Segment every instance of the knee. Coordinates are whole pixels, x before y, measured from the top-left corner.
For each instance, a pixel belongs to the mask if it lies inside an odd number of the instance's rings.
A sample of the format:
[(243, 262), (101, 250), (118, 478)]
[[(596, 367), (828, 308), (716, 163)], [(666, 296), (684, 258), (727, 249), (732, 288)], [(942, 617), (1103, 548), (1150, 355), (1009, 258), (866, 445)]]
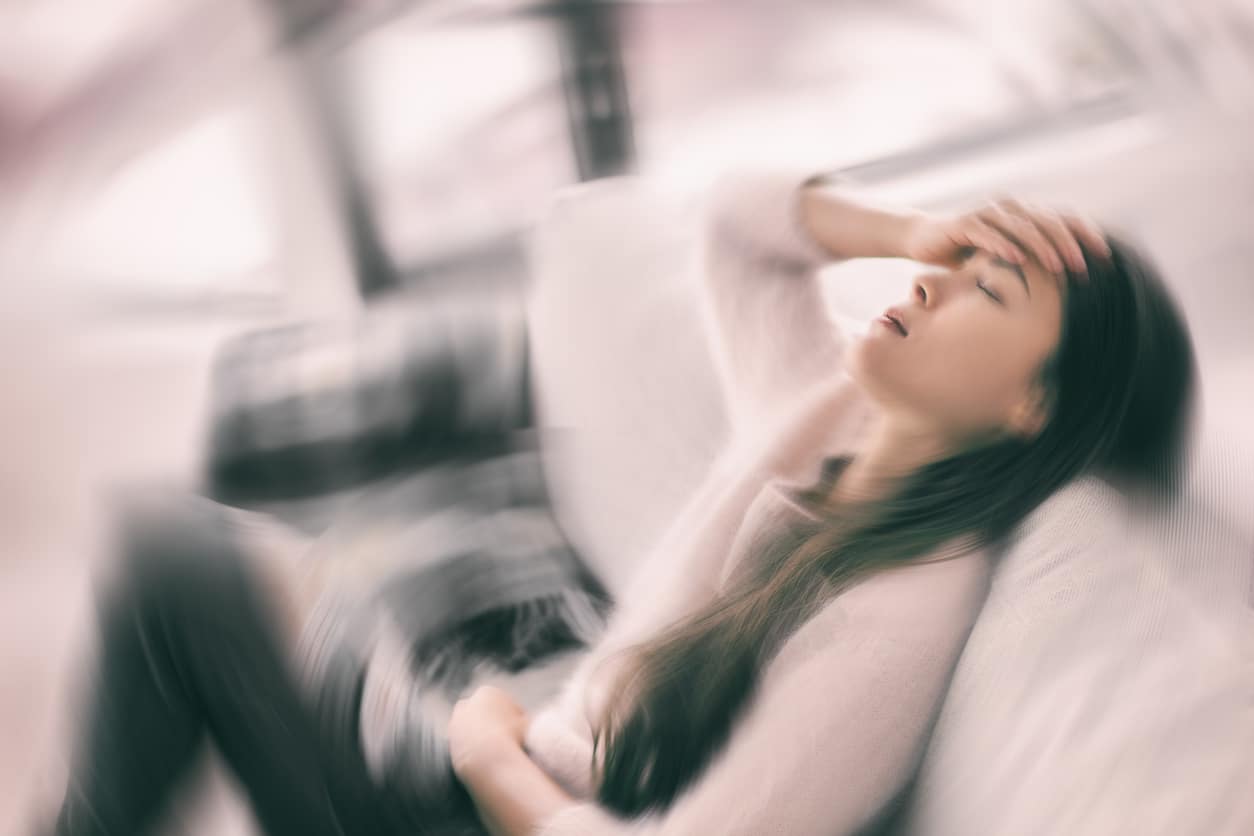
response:
[(158, 605), (185, 608), (220, 599), (223, 588), (236, 586), (239, 572), (238, 545), (225, 516), (210, 502), (194, 496), (174, 494), (162, 496), (147, 494), (128, 498), (116, 512), (114, 545), (115, 575), (112, 582), (110, 598), (121, 598), (129, 607)]

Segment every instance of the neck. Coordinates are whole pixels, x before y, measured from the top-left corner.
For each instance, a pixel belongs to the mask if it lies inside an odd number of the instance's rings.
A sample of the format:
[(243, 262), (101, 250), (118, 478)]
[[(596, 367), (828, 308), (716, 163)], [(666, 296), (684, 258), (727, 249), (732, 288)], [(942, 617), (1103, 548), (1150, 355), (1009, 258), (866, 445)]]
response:
[(864, 444), (838, 478), (828, 498), (835, 503), (873, 501), (890, 493), (898, 481), (920, 467), (945, 455), (947, 447), (935, 433), (900, 423), (886, 416), (880, 416)]

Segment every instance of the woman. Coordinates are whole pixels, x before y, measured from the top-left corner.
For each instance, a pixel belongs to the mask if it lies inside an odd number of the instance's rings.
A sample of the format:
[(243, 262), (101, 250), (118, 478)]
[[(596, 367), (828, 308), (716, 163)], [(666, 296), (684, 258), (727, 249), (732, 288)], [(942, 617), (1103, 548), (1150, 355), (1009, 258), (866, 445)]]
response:
[[(126, 784), (182, 757), (180, 745), (118, 742), (126, 710), (180, 711), (188, 742), (205, 726), (249, 793), (267, 830), (296, 833), (487, 832), (502, 834), (844, 833), (871, 828), (906, 786), (984, 593), (996, 545), (1041, 501), (1079, 474), (1095, 470), (1130, 488), (1160, 493), (1177, 479), (1193, 380), (1191, 344), (1178, 312), (1153, 270), (1129, 247), (1075, 217), (1008, 201), (952, 217), (886, 210), (857, 201), (841, 186), (782, 170), (751, 170), (724, 178), (712, 193), (704, 264), (711, 324), (736, 437), (622, 597), (606, 633), (551, 703), (532, 719), (502, 689), (481, 688), (455, 706), (447, 729), (451, 761), (462, 788), (441, 818), (406, 820), (394, 798), (369, 777), (354, 734), (318, 725), (284, 671), (284, 633), (273, 593), (255, 568), (188, 532), (208, 529), (187, 518), (143, 528), (163, 535), (131, 538), (128, 550), (143, 568), (106, 630), (104, 672), (130, 667), (135, 693), (99, 697), (86, 748), (121, 753), (117, 769), (82, 773), (71, 785), (59, 824), (61, 833), (133, 832), (150, 817), (165, 789)], [(847, 344), (824, 315), (817, 271), (835, 260), (866, 256), (907, 257), (939, 268), (912, 281), (910, 299), (884, 313), (864, 337)], [(215, 658), (201, 658), (186, 635), (215, 619), (237, 625)], [(238, 602), (229, 619), (205, 611), (205, 588)], [(265, 705), (244, 704), (233, 682), (273, 696)]]

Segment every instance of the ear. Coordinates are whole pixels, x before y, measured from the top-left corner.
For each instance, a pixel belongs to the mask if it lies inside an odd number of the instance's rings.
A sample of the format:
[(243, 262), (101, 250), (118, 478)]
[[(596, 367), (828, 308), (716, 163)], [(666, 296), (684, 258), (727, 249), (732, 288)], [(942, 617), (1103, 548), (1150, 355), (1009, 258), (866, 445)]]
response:
[(1007, 420), (1007, 431), (1011, 434), (1028, 440), (1034, 437), (1043, 429), (1049, 418), (1051, 403), (1045, 388), (1037, 382), (1013, 405)]

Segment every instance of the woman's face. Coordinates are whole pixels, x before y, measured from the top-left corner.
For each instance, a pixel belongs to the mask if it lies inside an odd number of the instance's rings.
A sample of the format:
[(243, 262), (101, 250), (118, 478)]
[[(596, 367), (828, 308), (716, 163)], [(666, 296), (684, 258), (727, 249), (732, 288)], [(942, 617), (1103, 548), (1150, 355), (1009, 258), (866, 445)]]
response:
[(876, 400), (887, 416), (918, 430), (938, 434), (948, 443), (959, 445), (1003, 430), (1029, 435), (1039, 429), (1048, 413), (1035, 384), (1037, 371), (1058, 344), (1062, 319), (1062, 280), (1034, 261), (1016, 265), (979, 250), (955, 270), (940, 270), (921, 275), (912, 282), (912, 301), (888, 309), (897, 314), (906, 333), (878, 318), (865, 335), (851, 346), (847, 369), (853, 378)]

